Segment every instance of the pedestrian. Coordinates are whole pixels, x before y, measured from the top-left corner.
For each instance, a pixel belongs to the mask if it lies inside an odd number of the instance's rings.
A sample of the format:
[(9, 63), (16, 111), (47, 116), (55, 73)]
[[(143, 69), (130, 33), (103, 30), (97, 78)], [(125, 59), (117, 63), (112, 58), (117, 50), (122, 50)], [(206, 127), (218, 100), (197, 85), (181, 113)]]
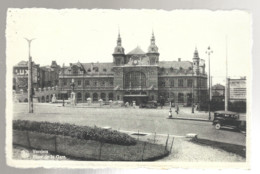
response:
[(136, 106), (136, 102), (134, 100), (133, 102), (133, 108), (137, 107)]
[(175, 112), (178, 114), (179, 112), (179, 107), (177, 103)]
[(169, 118), (172, 118), (172, 111), (170, 107), (169, 114)]

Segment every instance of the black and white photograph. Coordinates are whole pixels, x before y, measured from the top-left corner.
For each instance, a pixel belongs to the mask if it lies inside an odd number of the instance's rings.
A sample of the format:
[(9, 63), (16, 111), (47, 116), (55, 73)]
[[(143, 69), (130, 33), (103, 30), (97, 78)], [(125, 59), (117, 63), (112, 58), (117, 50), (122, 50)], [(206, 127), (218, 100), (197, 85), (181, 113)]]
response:
[(8, 165), (21, 168), (49, 167), (68, 168), (129, 167), (129, 166), (167, 168), (195, 166), (201, 168), (235, 168), (248, 169), (250, 156), (251, 73), (252, 21), (250, 13), (239, 10), (221, 11), (199, 10), (184, 10), (122, 9), (118, 10), (106, 9), (77, 9), (9, 8), (7, 12), (6, 27), (6, 60), (7, 64), (6, 85), (6, 149)]

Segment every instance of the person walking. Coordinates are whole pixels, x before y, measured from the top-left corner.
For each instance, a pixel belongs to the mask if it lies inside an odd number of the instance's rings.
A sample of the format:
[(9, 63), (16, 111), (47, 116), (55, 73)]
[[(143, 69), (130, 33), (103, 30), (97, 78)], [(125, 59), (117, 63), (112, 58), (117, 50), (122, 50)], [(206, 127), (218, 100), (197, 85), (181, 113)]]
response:
[(170, 107), (169, 114), (169, 118), (172, 118), (172, 111)]
[(179, 112), (179, 107), (177, 103), (175, 112), (178, 114)]

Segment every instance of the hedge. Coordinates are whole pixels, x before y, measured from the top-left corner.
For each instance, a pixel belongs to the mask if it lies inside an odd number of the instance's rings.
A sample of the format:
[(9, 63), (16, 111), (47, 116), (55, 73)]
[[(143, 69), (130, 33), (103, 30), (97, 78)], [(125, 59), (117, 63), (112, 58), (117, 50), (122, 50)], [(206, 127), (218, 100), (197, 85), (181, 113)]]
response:
[(80, 126), (72, 124), (64, 123), (66, 124), (56, 123), (44, 122), (40, 122), (24, 120), (14, 120), (13, 123), (13, 130), (28, 131), (37, 132), (41, 133), (66, 136), (75, 137), (79, 139), (90, 140), (94, 140), (106, 143), (122, 145), (134, 145), (136, 144), (136, 140), (132, 137), (124, 133), (119, 132), (114, 130), (110, 130), (99, 128), (95, 126), (94, 128), (86, 126)]

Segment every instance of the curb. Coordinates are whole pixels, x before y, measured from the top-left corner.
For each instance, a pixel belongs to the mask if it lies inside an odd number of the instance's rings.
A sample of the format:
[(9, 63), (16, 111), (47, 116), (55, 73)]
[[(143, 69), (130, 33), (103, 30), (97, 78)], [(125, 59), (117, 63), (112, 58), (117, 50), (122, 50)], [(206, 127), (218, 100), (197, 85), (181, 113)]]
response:
[(176, 119), (183, 120), (196, 121), (200, 121), (209, 122), (213, 122), (211, 120), (198, 118), (189, 118), (185, 117), (187, 118), (183, 117), (175, 117), (169, 118), (169, 117), (166, 119)]

